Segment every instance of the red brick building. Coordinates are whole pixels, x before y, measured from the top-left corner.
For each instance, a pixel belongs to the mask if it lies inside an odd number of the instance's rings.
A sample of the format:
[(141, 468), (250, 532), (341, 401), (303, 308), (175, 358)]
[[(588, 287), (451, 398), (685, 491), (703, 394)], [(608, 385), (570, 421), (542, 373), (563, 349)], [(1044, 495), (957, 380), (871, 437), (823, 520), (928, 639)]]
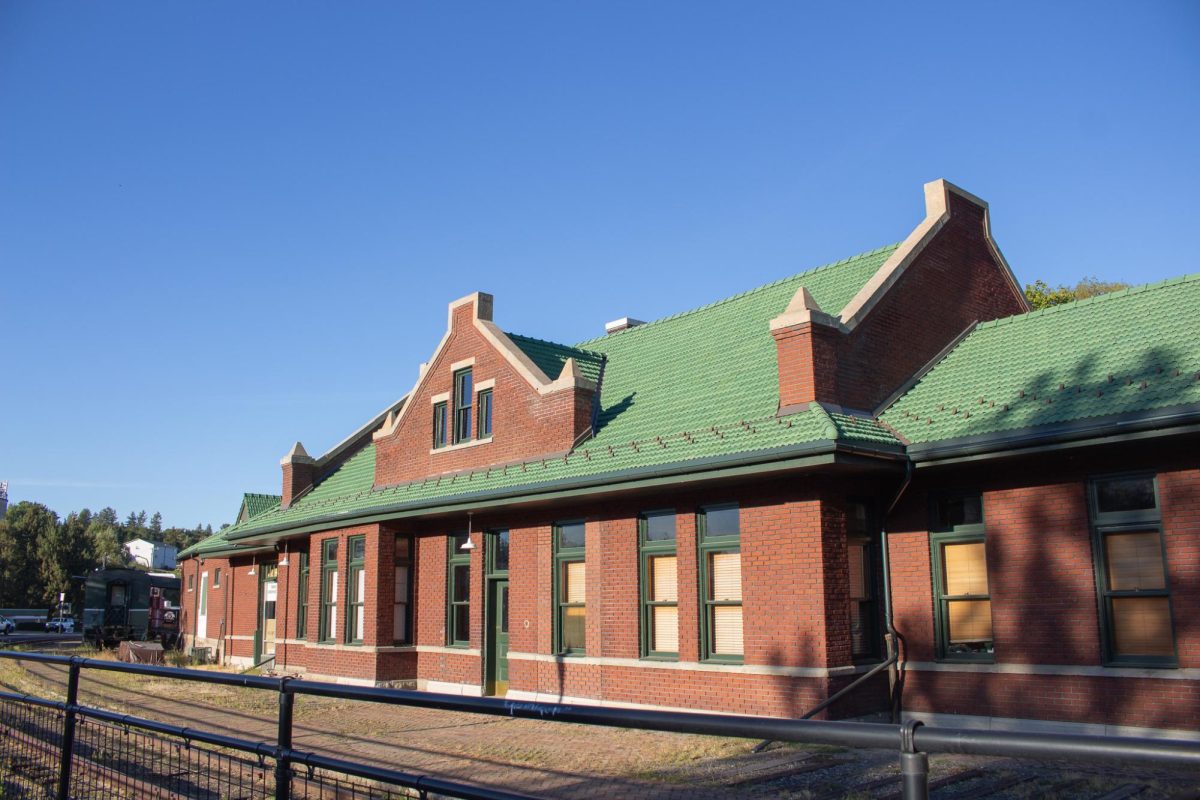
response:
[(247, 495), (234, 526), (182, 553), (187, 641), (237, 665), (273, 659), (276, 669), (348, 681), (520, 698), (799, 716), (895, 652), (900, 666), (863, 683), (822, 713), (844, 717), (888, 710), (893, 701), (908, 715), (962, 714), (957, 721), (990, 726), (1083, 724), (1074, 730), (1200, 729), (1200, 275), (1032, 313), (992, 237), (986, 203), (941, 180), (926, 185), (926, 217), (904, 241), (654, 322), (621, 321), (602, 337), (570, 347), (503, 331), (493, 320), (493, 297), (479, 292), (450, 304), (447, 328), (411, 392), (317, 459), (298, 443), (283, 460), (281, 496)]

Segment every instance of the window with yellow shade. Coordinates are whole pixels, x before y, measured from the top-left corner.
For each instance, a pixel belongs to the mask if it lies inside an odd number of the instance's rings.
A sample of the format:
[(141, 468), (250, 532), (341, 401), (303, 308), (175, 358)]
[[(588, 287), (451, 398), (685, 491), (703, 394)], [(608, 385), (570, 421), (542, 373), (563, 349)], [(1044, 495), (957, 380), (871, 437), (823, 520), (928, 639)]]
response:
[(645, 512), (639, 517), (640, 571), (642, 611), (641, 654), (645, 658), (677, 659), (679, 650), (678, 597), (678, 580), (676, 542), (676, 519), (674, 510)]
[(1113, 664), (1149, 666), (1176, 666), (1176, 652), (1166, 560), (1162, 537), (1156, 482), (1152, 474), (1113, 476), (1095, 479), (1089, 484), (1097, 581), (1100, 594), (1101, 630), (1107, 662)]
[(586, 643), (586, 594), (585, 525), (583, 521), (558, 523), (554, 529), (554, 559), (555, 563), (554, 590), (554, 601), (556, 610), (554, 624), (554, 651), (559, 654), (581, 655), (585, 653)]
[(939, 657), (948, 660), (991, 660), (994, 652), (993, 630), (982, 501), (980, 494), (961, 494), (936, 498), (933, 502), (930, 537), (934, 585), (935, 613)]
[(707, 660), (740, 663), (744, 655), (742, 576), (740, 546), (740, 509), (735, 505), (704, 507), (698, 516), (699, 558), (704, 616), (701, 627), (702, 657)]

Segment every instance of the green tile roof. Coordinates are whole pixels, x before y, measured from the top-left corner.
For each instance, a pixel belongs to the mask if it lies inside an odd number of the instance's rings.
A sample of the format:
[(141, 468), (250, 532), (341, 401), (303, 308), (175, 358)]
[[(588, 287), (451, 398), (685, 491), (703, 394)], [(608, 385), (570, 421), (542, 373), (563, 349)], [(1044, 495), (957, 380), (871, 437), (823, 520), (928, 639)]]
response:
[(1200, 403), (1200, 273), (1051, 308), (980, 324), (880, 417), (914, 445), (991, 434)]
[(601, 356), (606, 357), (596, 435), (568, 456), (455, 474), (390, 487), (374, 488), (375, 447), (366, 445), (287, 509), (278, 508), (222, 531), (221, 547), (238, 537), (276, 526), (297, 526), (333, 514), (349, 516), (403, 503), (436, 505), (462, 495), (491, 490), (515, 490), (557, 480), (585, 479), (630, 469), (666, 467), (835, 439), (867, 446), (898, 445), (896, 438), (874, 420), (828, 412), (819, 406), (781, 419), (776, 417), (778, 394), (775, 342), (769, 333), (769, 321), (782, 312), (798, 289), (804, 285), (827, 313), (837, 314), (896, 248), (892, 245), (813, 270), (686, 312), (571, 347), (508, 334), (553, 379), (568, 357), (575, 357), (585, 377), (598, 378)]
[(553, 381), (560, 375), (564, 365), (569, 358), (575, 358), (581, 374), (586, 378), (594, 382), (598, 380), (603, 356), (597, 352), (559, 344), (517, 334), (507, 333), (510, 339)]
[(778, 378), (775, 341), (769, 333), (769, 321), (783, 312), (800, 286), (806, 287), (823, 310), (835, 316), (896, 249), (896, 244), (769, 284), (700, 308), (585, 342), (579, 346), (599, 351), (608, 357), (602, 388), (602, 406), (594, 442), (607, 445), (742, 420), (760, 419), (775, 415), (778, 405)]
[(239, 510), (239, 519), (241, 516), (241, 510), (244, 509), (247, 518), (253, 518), (280, 505), (282, 499), (280, 495), (274, 495), (250, 493), (244, 493), (242, 509)]

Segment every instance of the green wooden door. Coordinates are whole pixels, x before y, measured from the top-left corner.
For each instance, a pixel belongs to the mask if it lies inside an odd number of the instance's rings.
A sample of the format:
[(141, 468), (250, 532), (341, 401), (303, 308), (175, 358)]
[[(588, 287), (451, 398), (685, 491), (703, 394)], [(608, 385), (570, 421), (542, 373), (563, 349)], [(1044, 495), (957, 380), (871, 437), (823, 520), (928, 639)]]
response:
[(490, 580), (489, 612), (489, 634), (487, 676), (487, 694), (499, 696), (506, 694), (508, 685), (509, 609), (509, 587), (508, 580)]

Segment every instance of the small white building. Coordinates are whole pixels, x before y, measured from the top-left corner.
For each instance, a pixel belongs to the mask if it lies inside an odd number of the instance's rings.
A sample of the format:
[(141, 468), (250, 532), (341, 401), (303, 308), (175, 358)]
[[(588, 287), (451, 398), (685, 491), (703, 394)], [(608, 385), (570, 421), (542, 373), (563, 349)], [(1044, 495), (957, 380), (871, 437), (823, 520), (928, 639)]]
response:
[(152, 569), (175, 569), (176, 565), (177, 547), (161, 542), (156, 542), (139, 538), (128, 541), (123, 545), (134, 563)]

